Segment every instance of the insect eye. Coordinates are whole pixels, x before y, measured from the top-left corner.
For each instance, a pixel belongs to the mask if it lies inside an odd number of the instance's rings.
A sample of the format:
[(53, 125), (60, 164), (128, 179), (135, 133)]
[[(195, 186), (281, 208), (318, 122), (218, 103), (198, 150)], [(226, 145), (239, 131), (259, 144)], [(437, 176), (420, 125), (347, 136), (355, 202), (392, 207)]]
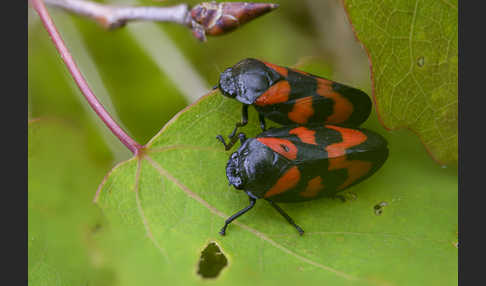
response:
[(249, 90), (255, 92), (261, 92), (266, 91), (269, 87), (269, 83), (266, 77), (261, 75), (260, 73), (247, 73), (243, 78), (245, 84), (244, 86)]

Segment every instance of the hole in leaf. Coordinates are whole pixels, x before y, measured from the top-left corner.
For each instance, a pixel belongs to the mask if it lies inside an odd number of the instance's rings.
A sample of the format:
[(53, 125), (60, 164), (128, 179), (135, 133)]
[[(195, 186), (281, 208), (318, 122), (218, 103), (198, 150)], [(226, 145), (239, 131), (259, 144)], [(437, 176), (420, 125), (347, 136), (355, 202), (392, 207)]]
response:
[(381, 215), (383, 211), (383, 208), (388, 205), (388, 203), (383, 201), (379, 203), (374, 206), (375, 215)]
[(419, 67), (423, 67), (425, 62), (424, 57), (422, 56), (417, 59), (417, 64)]
[(206, 247), (201, 253), (201, 255), (198, 266), (198, 274), (204, 278), (214, 278), (218, 276), (222, 269), (226, 267), (228, 263), (227, 258), (219, 247), (215, 242), (210, 242)]

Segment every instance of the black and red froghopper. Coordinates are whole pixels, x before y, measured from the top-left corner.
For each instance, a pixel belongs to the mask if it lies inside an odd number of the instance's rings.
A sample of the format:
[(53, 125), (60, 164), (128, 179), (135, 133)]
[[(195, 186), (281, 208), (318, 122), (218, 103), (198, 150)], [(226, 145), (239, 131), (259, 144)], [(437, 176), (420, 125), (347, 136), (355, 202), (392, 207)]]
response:
[(369, 130), (361, 128), (356, 129), (332, 125), (319, 124), (305, 126), (295, 125), (278, 128), (273, 128), (261, 133), (254, 138), (247, 139), (243, 133), (239, 133), (238, 137), (242, 144), (240, 148), (230, 156), (226, 168), (226, 174), (230, 184), (237, 189), (242, 190), (248, 195), (251, 204), (227, 219), (219, 234), (224, 235), (227, 227), (233, 220), (245, 213), (253, 207), (257, 199), (265, 199), (292, 225), (303, 235), (303, 230), (275, 202), (296, 202), (312, 200), (327, 196), (332, 196), (366, 179), (376, 172), (384, 163), (388, 156), (387, 142), (382, 136)]
[[(248, 120), (248, 106), (252, 105), (258, 111), (261, 128), (264, 132), (266, 128), (265, 117), (281, 125), (322, 123), (338, 125), (348, 127), (357, 127), (365, 121), (370, 115), (372, 104), (368, 95), (361, 90), (295, 69), (280, 66), (254, 59), (248, 57), (222, 72), (217, 86), (224, 96), (235, 99), (243, 103), (242, 112), (242, 121), (237, 123), (235, 128), (229, 137), (234, 138), (238, 128), (247, 124)], [(228, 150), (235, 143), (227, 145)]]

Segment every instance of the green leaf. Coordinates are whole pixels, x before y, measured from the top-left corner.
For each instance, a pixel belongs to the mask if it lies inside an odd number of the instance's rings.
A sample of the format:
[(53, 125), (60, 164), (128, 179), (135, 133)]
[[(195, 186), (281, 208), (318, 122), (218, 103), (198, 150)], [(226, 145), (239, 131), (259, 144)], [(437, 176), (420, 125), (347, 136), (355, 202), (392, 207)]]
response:
[(97, 235), (104, 232), (105, 224), (100, 211), (92, 202), (93, 192), (96, 188), (96, 183), (100, 180), (107, 167), (106, 161), (101, 161), (86, 150), (84, 137), (79, 134), (81, 130), (57, 120), (46, 119), (32, 121), (29, 125), (28, 170), (28, 281), (29, 285), (113, 285), (113, 271), (104, 265), (104, 257), (102, 251), (96, 244), (95, 239)]
[[(403, 131), (387, 132), (374, 120), (368, 120), (366, 126), (386, 136), (390, 146), (390, 157), (381, 170), (368, 180), (350, 189), (347, 195), (350, 200), (323, 199), (304, 203), (280, 205), (307, 231), (302, 237), (273, 209), (264, 201), (258, 201), (254, 209), (229, 226), (225, 238), (217, 234), (226, 218), (249, 204), (247, 196), (228, 186), (224, 168), (230, 154), (215, 138), (218, 134), (228, 135), (240, 117), (241, 104), (215, 93), (204, 97), (172, 119), (149, 143), (144, 153), (116, 166), (105, 179), (96, 200), (110, 223), (113, 234), (97, 241), (109, 252), (110, 264), (118, 271), (120, 285), (153, 285), (168, 282), (172, 285), (186, 285), (203, 284), (205, 280), (197, 274), (201, 253), (210, 242), (215, 242), (229, 262), (212, 282), (216, 285), (294, 285), (298, 284), (314, 285), (457, 285), (457, 177), (454, 169), (441, 168), (430, 160), (417, 139)], [(250, 111), (250, 124), (242, 129), (251, 137), (259, 133), (256, 112)]]
[(458, 0), (433, 1), (407, 0), (394, 1), (358, 0), (345, 0), (345, 5), (357, 37), (367, 49), (372, 68), (372, 76), (377, 109), (383, 125), (391, 129), (407, 127), (417, 134), (434, 159), (444, 164), (457, 161), (458, 151), (457, 125), (458, 113), (458, 101), (457, 97), (458, 81)]

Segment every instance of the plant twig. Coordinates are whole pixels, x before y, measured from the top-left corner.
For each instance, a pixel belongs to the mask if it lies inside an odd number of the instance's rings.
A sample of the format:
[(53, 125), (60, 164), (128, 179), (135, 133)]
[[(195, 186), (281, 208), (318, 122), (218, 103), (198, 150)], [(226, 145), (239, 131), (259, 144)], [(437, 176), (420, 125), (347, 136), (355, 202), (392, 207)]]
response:
[(119, 139), (134, 155), (138, 155), (143, 148), (143, 146), (138, 143), (133, 139), (116, 123), (98, 100), (91, 90), (76, 64), (55, 26), (42, 0), (31, 0), (33, 7), (39, 15), (45, 28), (48, 32), (56, 48), (61, 56), (74, 80), (90, 105), (97, 114), (107, 126)]
[(93, 19), (108, 29), (114, 29), (122, 27), (129, 21), (147, 21), (170, 22), (180, 24), (191, 28), (195, 37), (202, 41), (206, 41), (206, 35), (216, 36), (232, 31), (247, 22), (253, 19), (269, 12), (278, 7), (278, 4), (264, 3), (230, 2), (204, 2), (197, 5), (190, 10), (187, 4), (181, 4), (174, 6), (165, 7), (151, 6), (128, 6), (101, 4), (89, 1), (77, 0), (44, 0), (46, 4), (63, 9), (72, 13), (85, 16)]
[(118, 28), (126, 24), (126, 22), (135, 20), (142, 21), (150, 21), (171, 22), (186, 25), (190, 25), (190, 19), (188, 19), (188, 13), (189, 11), (187, 3), (169, 7), (161, 7), (151, 6), (145, 7), (113, 5), (102, 4), (94, 2), (79, 0), (44, 0), (45, 3), (54, 6), (62, 8), (73, 13), (89, 17), (97, 21), (104, 27), (108, 29), (113, 29)]

